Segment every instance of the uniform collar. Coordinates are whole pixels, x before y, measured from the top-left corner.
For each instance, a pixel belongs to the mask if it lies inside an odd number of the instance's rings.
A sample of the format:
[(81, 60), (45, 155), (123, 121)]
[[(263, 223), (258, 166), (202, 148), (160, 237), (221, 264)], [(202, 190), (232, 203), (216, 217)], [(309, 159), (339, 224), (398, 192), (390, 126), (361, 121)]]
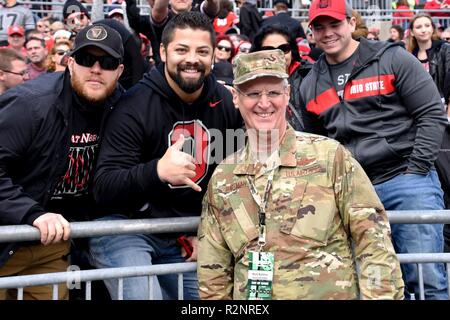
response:
[(257, 177), (271, 170), (278, 168), (279, 166), (290, 167), (294, 167), (297, 165), (296, 154), (296, 135), (294, 130), (288, 123), (286, 132), (280, 146), (279, 151), (270, 156), (265, 163), (256, 163), (252, 158), (248, 141), (246, 145), (238, 154), (237, 159), (237, 164), (233, 171), (234, 174), (239, 175), (254, 175)]

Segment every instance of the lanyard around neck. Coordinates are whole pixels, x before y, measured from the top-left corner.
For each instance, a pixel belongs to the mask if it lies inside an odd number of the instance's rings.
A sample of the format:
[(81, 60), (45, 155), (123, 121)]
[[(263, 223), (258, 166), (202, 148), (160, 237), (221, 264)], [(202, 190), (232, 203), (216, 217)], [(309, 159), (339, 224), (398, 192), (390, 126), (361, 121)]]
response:
[(265, 221), (266, 211), (268, 199), (272, 186), (273, 178), (275, 170), (271, 170), (268, 179), (267, 184), (265, 188), (263, 199), (261, 199), (253, 180), (248, 175), (247, 178), (250, 187), (250, 191), (254, 200), (257, 204), (259, 208), (258, 214), (259, 224), (259, 232), (258, 243), (260, 247), (260, 250), (265, 246), (266, 242), (266, 230)]

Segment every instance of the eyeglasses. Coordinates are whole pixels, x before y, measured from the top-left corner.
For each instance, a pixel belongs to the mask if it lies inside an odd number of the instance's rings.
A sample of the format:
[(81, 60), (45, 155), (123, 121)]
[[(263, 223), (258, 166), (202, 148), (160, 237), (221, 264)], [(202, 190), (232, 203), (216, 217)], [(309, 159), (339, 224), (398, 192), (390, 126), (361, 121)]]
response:
[(290, 52), (291, 52), (291, 48), (289, 44), (287, 42), (286, 44), (282, 44), (277, 47), (269, 46), (265, 46), (261, 47), (261, 50), (270, 50), (279, 49), (285, 53), (286, 54)]
[(286, 87), (282, 89), (284, 90), (276, 90), (264, 91), (266, 90), (260, 91), (253, 91), (246, 93), (242, 92), (237, 86), (235, 88), (238, 93), (242, 95), (251, 100), (255, 101), (255, 102), (260, 100), (264, 93), (266, 95), (269, 100), (274, 100), (282, 96), (285, 92)]
[(218, 44), (217, 49), (221, 51), (231, 52), (231, 47), (224, 46), (220, 45), (219, 46)]
[(79, 65), (91, 68), (98, 60), (99, 63), (101, 68), (105, 70), (116, 70), (120, 64), (120, 60), (116, 58), (109, 56), (96, 56), (83, 52), (79, 53), (74, 54), (75, 62)]
[(250, 48), (243, 47), (239, 47), (239, 51), (243, 53), (249, 53), (250, 52)]
[(24, 77), (28, 75), (28, 71), (26, 70), (24, 70), (20, 72), (13, 72), (15, 71), (0, 69), (4, 72), (5, 72), (21, 76), (22, 77)]
[(444, 37), (443, 40), (448, 41), (450, 41), (450, 37)]
[(54, 53), (61, 56), (66, 54), (68, 51), (62, 50), (58, 50)]

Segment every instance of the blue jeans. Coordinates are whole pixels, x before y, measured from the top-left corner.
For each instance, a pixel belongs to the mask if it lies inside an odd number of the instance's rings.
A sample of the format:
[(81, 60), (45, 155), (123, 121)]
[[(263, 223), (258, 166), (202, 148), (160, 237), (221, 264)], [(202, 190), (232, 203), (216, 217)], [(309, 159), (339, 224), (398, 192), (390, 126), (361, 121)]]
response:
[[(89, 239), (90, 263), (97, 268), (107, 268), (137, 266), (143, 266), (155, 264), (164, 264), (185, 262), (185, 258), (181, 257), (181, 250), (174, 238), (158, 237), (158, 235), (148, 235), (141, 234), (137, 235), (102, 236)], [(158, 300), (163, 299), (177, 299), (178, 295), (178, 278), (176, 274), (153, 276), (153, 297)], [(149, 298), (149, 284), (148, 277), (123, 278), (123, 300), (145, 300)], [(198, 290), (198, 285), (196, 272), (183, 273), (184, 290), (184, 299), (189, 300), (199, 299)], [(118, 279), (104, 280), (113, 301), (118, 299)], [(110, 215), (97, 220), (116, 220), (127, 219), (127, 217), (120, 215)]]
[[(374, 186), (376, 191), (386, 210), (438, 210), (444, 208), (443, 201), (443, 194), (436, 171), (432, 170), (427, 175), (411, 174), (401, 174), (389, 180)], [(397, 253), (443, 253), (443, 225), (439, 224), (394, 224), (391, 226), (392, 232), (393, 243)], [(425, 294), (425, 299), (433, 299), (437, 300), (448, 299), (446, 274), (444, 264), (441, 263), (437, 264), (423, 264), (423, 274)], [(415, 295), (415, 299), (419, 299), (419, 290), (417, 266), (414, 264), (401, 264), (405, 286), (405, 296), (408, 300), (413, 293)]]

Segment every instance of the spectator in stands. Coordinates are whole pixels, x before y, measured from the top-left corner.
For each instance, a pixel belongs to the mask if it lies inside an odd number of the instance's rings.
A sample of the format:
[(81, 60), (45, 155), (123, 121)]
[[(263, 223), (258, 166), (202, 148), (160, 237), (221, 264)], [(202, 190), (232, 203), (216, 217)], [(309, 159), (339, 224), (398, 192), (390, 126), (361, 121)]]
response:
[(76, 34), (82, 29), (87, 26), (91, 24), (90, 15), (86, 7), (76, 0), (67, 0), (64, 5), (63, 10), (63, 18), (66, 26), (68, 30)]
[(43, 74), (47, 72), (47, 67), (46, 62), (48, 54), (48, 51), (45, 45), (45, 41), (37, 38), (32, 37), (26, 42), (25, 47), (27, 51), (27, 57), (29, 62), (27, 66), (28, 66), (28, 71), (30, 79), (34, 79)]
[(249, 53), (252, 45), (250, 41), (242, 40), (239, 44), (236, 51), (237, 51), (236, 55), (240, 53)]
[(450, 43), (450, 28), (448, 28), (444, 30), (441, 34), (441, 39), (445, 41)]
[(47, 64), (46, 62), (48, 72), (53, 72), (64, 71), (66, 68), (69, 55), (70, 51), (72, 48), (72, 43), (68, 40), (60, 40), (56, 42), (47, 58)]
[(309, 46), (311, 49), (309, 56), (313, 61), (317, 61), (320, 56), (323, 52), (323, 50), (316, 46), (316, 42), (314, 38), (314, 36), (312, 30), (308, 27), (306, 31), (306, 34)]
[(429, 72), (434, 81), (437, 86), (443, 100), (447, 107), (448, 114), (450, 117), (450, 45), (444, 41), (439, 39), (436, 33), (436, 27), (430, 15), (421, 13), (415, 16), (411, 21), (409, 28), (408, 51), (412, 53), (421, 63), (427, 72)]
[(123, 61), (124, 69), (119, 79), (119, 83), (126, 89), (130, 88), (140, 80), (145, 72), (149, 70), (145, 66), (140, 51), (140, 49), (133, 35), (124, 25), (124, 24), (114, 19), (105, 19), (103, 20), (97, 21), (93, 24), (104, 24), (116, 30), (121, 36), (122, 42), (124, 49), (124, 54)]
[[(351, 6), (343, 0), (328, 1), (328, 6), (320, 6), (320, 0), (314, 0), (309, 11), (310, 22), (317, 44), (324, 52), (300, 87), (305, 131), (323, 134), (339, 141), (350, 150), (369, 176), (386, 210), (443, 210), (442, 191), (434, 165), (447, 121), (439, 93), (430, 76), (413, 56), (396, 44), (384, 42), (372, 42), (360, 37), (360, 42), (353, 40), (351, 34), (355, 28), (355, 19), (351, 17)], [(397, 253), (410, 253), (415, 252), (440, 253), (443, 249), (442, 224), (394, 224), (392, 228), (392, 237)], [(426, 299), (448, 299), (446, 275), (443, 264), (422, 264)], [(405, 263), (402, 267), (406, 288), (405, 297), (419, 294), (418, 273), (416, 265)]]
[[(272, 300), (280, 299), (315, 300), (349, 299), (403, 299), (403, 286), (400, 265), (391, 242), (389, 222), (383, 207), (362, 168), (338, 142), (327, 138), (294, 131), (285, 118), (289, 97), (285, 56), (279, 49), (240, 55), (234, 59), (235, 92), (232, 99), (246, 122), (247, 142), (245, 147), (219, 165), (210, 180), (203, 204), (202, 217), (198, 233), (199, 251), (197, 266), (201, 299)], [(262, 117), (258, 114), (271, 112), (271, 117)]]
[(227, 61), (231, 63), (234, 56), (235, 50), (233, 43), (227, 35), (220, 35), (216, 37), (216, 42), (217, 44), (215, 50), (215, 62), (222, 61)]
[[(40, 79), (28, 81), (18, 87), (9, 90), (0, 97), (0, 179), (0, 220), (2, 225), (28, 224), (37, 227), (41, 235), (41, 243), (8, 243), (0, 245), (0, 276), (11, 276), (66, 271), (69, 264), (67, 257), (69, 252), (70, 220), (82, 220), (99, 214), (91, 193), (91, 187), (98, 150), (101, 125), (121, 93), (116, 83), (123, 68), (121, 61), (124, 53), (119, 33), (106, 26), (91, 26), (79, 32), (75, 40), (75, 48), (69, 60), (67, 71), (43, 75)], [(24, 299), (52, 299), (52, 285), (44, 286), (33, 286), (24, 288)], [(65, 282), (58, 287), (58, 299), (67, 299), (69, 291)], [(13, 298), (11, 290), (1, 289), (0, 299)]]
[(407, 0), (397, 0), (396, 4), (397, 2), (396, 10), (392, 15), (394, 19), (393, 18), (392, 24), (395, 25), (399, 25), (404, 29), (406, 29), (409, 23), (410, 18), (414, 17), (414, 12), (410, 10), (409, 4), (408, 4)]
[[(424, 10), (430, 10), (429, 15), (433, 17), (450, 17), (450, 12), (447, 11), (450, 9), (450, 0), (427, 0), (426, 4), (425, 2)], [(443, 11), (446, 10), (446, 12)]]
[[(233, 104), (231, 94), (210, 75), (215, 45), (215, 34), (210, 20), (203, 14), (191, 11), (178, 14), (169, 21), (162, 35), (161, 57), (164, 63), (152, 68), (141, 81), (128, 91), (109, 118), (102, 143), (94, 185), (95, 199), (109, 210), (111, 216), (105, 216), (102, 220), (151, 217), (150, 218), (199, 216), (201, 212), (201, 202), (210, 176), (216, 165), (216, 161), (209, 161), (212, 149), (205, 149), (211, 142), (210, 132), (221, 133), (224, 146), (231, 142), (227, 139), (226, 129), (237, 129), (243, 125)], [(178, 238), (188, 247), (193, 250), (191, 255), (177, 244), (177, 238), (183, 234), (142, 234), (134, 235), (106, 236), (91, 238), (89, 243), (93, 265), (99, 268), (132, 266), (195, 261), (197, 254), (197, 240), (195, 234), (187, 234), (185, 238)], [(147, 277), (124, 278), (123, 285), (123, 299), (147, 299), (149, 295), (149, 282)], [(178, 283), (176, 274), (153, 277), (154, 298), (176, 299)], [(198, 299), (198, 286), (195, 272), (184, 273), (184, 299)], [(117, 280), (105, 280), (113, 300), (118, 298)], [(215, 154), (220, 161), (229, 150), (216, 149)], [(192, 156), (183, 152), (190, 146), (194, 147)]]
[(352, 16), (355, 17), (356, 23), (356, 28), (354, 32), (352, 34), (353, 39), (357, 40), (362, 37), (367, 38), (369, 31), (366, 25), (365, 24), (364, 20), (360, 14), (355, 10), (352, 11)]
[(107, 17), (110, 19), (114, 19), (118, 21), (123, 24), (124, 22), (124, 13), (122, 8), (114, 8), (108, 12)]
[(228, 35), (232, 42), (236, 50), (235, 55), (238, 53), (238, 48), (239, 48), (241, 43), (245, 41), (246, 42), (250, 42), (248, 37), (246, 35), (235, 33), (225, 33)]
[(53, 38), (55, 42), (62, 40), (71, 40), (72, 34), (71, 32), (63, 29), (57, 31), (53, 34)]
[(369, 31), (366, 38), (369, 40), (378, 41), (379, 41), (378, 34), (372, 31)]
[(27, 31), (35, 29), (35, 24), (32, 13), (28, 8), (23, 5), (18, 3), (17, 0), (5, 0), (5, 5), (2, 7), (0, 7), (0, 46), (6, 46), (8, 34), (7, 35), (8, 27), (15, 25), (21, 26)]
[(285, 54), (286, 67), (285, 65), (286, 72), (289, 76), (290, 94), (290, 98), (286, 113), (286, 117), (290, 125), (297, 131), (303, 131), (304, 127), (300, 107), (300, 86), (303, 80), (311, 69), (312, 65), (308, 62), (300, 58), (297, 43), (287, 27), (282, 25), (268, 25), (260, 30), (255, 37), (251, 51), (252, 52), (267, 50), (279, 49)]
[(288, 0), (274, 0), (273, 2), (275, 15), (271, 17), (264, 19), (261, 26), (275, 25), (274, 24), (286, 26), (291, 34), (296, 38), (306, 38), (306, 36), (300, 21), (293, 18), (289, 15), (288, 10)]
[(45, 42), (45, 46), (49, 51), (53, 47), (54, 41), (53, 37), (49, 38), (47, 37), (41, 32), (37, 30), (32, 30), (27, 33), (26, 38), (28, 40), (32, 38), (34, 38), (42, 40)]
[(57, 31), (65, 29), (65, 26), (63, 22), (59, 21), (54, 21), (50, 26), (50, 30), (52, 35), (54, 35)]
[(10, 48), (15, 50), (19, 52), (25, 59), (27, 56), (27, 52), (24, 46), (25, 42), (25, 36), (23, 27), (19, 26), (10, 26), (8, 29), (8, 45), (1, 48)]
[(221, 35), (225, 33), (228, 29), (239, 23), (239, 18), (234, 12), (232, 3), (228, 0), (220, 0), (220, 7), (219, 12), (216, 18), (214, 18), (213, 25), (215, 31), (217, 35)]
[(50, 20), (47, 18), (43, 18), (39, 20), (38, 20), (36, 24), (36, 30), (37, 30), (42, 33), (45, 37), (50, 37), (51, 35), (50, 24)]
[(405, 46), (405, 42), (403, 41), (404, 37), (404, 29), (399, 25), (392, 25), (390, 29), (389, 28), (390, 35), (388, 40), (386, 41), (391, 42), (396, 42), (400, 43), (403, 47)]
[(13, 49), (9, 48), (0, 48), (0, 96), (7, 90), (12, 88), (21, 84), (28, 79), (28, 74), (25, 59), (20, 53)]
[(217, 15), (219, 11), (219, 0), (205, 0), (194, 5), (192, 0), (148, 0), (149, 4), (152, 7), (150, 16), (140, 16), (139, 9), (136, 4), (136, 0), (126, 0), (127, 5), (126, 9), (129, 25), (137, 34), (141, 33), (145, 35), (151, 42), (154, 58), (156, 63), (160, 63), (160, 45), (162, 41), (162, 32), (167, 23), (175, 16), (180, 13), (188, 11), (197, 11), (202, 12), (208, 16), (212, 21)]
[(249, 39), (250, 42), (252, 42), (255, 35), (259, 30), (261, 26), (263, 19), (257, 8), (256, 4), (257, 0), (241, 0), (242, 4), (240, 8), (239, 15), (239, 24), (238, 26), (240, 30), (240, 34), (246, 35)]

